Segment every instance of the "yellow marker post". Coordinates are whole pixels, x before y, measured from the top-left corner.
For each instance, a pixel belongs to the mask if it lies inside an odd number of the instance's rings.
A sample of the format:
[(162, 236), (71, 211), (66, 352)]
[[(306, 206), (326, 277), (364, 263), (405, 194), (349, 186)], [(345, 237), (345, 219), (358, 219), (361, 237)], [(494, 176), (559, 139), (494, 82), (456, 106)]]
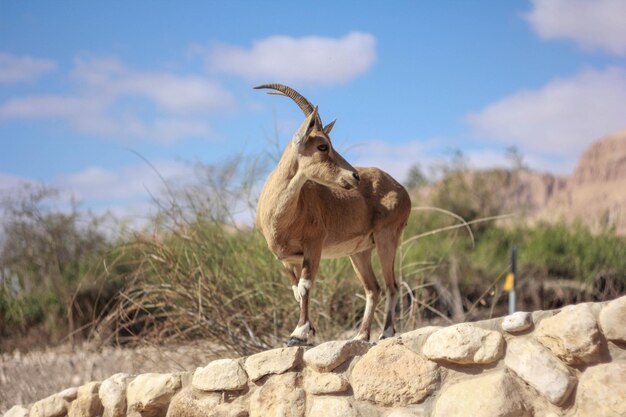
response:
[(514, 287), (514, 276), (513, 272), (509, 272), (506, 277), (504, 282), (503, 291), (508, 292), (512, 291)]
[(513, 314), (516, 310), (516, 293), (515, 289), (517, 270), (517, 249), (515, 245), (513, 245), (511, 253), (511, 271), (507, 275), (505, 281), (503, 291), (508, 292), (509, 310), (509, 314)]

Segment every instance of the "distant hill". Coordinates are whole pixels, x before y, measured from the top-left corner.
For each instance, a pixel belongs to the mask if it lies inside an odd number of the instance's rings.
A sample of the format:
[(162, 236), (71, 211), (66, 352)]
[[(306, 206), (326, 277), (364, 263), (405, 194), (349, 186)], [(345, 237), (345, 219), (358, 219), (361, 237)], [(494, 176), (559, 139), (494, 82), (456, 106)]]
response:
[(587, 225), (595, 232), (613, 229), (620, 235), (626, 236), (626, 130), (608, 136), (594, 143), (583, 153), (572, 176), (568, 177), (522, 169), (510, 171), (499, 169), (475, 171), (470, 170), (461, 174), (454, 173), (451, 182), (449, 177), (431, 186), (425, 187), (415, 192), (414, 204), (423, 205), (433, 205), (451, 210), (466, 217), (474, 213), (481, 217), (502, 213), (518, 213), (521, 217), (533, 225), (543, 220), (550, 223), (561, 221), (568, 223), (579, 221)]
[(562, 219), (568, 222), (579, 220), (586, 224), (596, 231), (614, 228), (619, 235), (626, 235), (626, 129), (608, 136), (592, 144), (582, 155), (572, 176), (566, 180), (565, 186), (561, 188), (549, 198), (546, 205), (537, 212), (535, 218), (550, 221)]

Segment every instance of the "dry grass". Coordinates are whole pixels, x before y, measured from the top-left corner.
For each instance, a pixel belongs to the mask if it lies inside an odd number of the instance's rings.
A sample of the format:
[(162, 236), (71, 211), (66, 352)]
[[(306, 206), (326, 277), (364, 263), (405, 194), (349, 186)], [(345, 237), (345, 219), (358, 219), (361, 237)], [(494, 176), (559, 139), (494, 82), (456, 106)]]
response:
[(212, 343), (196, 341), (185, 345), (143, 346), (130, 349), (107, 347), (97, 347), (87, 344), (73, 348), (68, 345), (37, 351), (32, 351), (25, 354), (17, 353), (0, 355), (0, 415), (15, 404), (28, 404), (69, 387), (78, 386), (91, 381), (99, 381), (119, 372), (130, 373), (193, 371), (197, 366), (203, 366), (215, 358), (227, 356), (227, 352), (218, 350)]

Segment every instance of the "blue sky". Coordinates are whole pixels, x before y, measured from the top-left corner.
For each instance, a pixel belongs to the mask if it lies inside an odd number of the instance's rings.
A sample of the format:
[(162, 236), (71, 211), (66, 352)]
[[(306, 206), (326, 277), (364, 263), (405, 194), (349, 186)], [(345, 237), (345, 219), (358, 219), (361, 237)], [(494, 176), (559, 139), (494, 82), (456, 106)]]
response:
[(572, 171), (581, 152), (596, 139), (626, 127), (626, 2), (614, 0), (319, 2), (294, 6), (293, 2), (136, 1), (84, 2), (56, 1), (23, 2), (0, 0), (0, 190), (10, 190), (25, 182), (45, 182), (78, 199), (84, 207), (100, 212), (110, 210), (120, 215), (136, 215), (149, 209), (149, 193), (159, 189), (159, 179), (136, 153), (146, 158), (173, 182), (191, 175), (188, 162), (216, 163), (236, 154), (260, 154), (270, 147), (276, 125), (281, 146), (287, 142), (303, 118), (299, 110), (291, 101), (251, 89), (256, 83), (277, 82), (291, 85), (319, 106), (323, 121), (338, 120), (332, 136), (335, 145), (353, 165), (377, 165), (402, 180), (415, 161), (426, 167), (456, 149), (462, 150), (472, 165), (479, 168), (504, 165), (504, 149), (516, 145), (532, 168), (566, 174)]

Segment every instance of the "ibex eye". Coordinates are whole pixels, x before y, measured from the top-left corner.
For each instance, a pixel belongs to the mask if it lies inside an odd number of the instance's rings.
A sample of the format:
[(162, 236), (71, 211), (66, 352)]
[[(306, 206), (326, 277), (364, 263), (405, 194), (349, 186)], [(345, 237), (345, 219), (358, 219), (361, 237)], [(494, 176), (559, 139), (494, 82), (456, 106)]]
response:
[(328, 145), (324, 144), (322, 144), (317, 147), (318, 150), (324, 152), (328, 151), (329, 148)]

